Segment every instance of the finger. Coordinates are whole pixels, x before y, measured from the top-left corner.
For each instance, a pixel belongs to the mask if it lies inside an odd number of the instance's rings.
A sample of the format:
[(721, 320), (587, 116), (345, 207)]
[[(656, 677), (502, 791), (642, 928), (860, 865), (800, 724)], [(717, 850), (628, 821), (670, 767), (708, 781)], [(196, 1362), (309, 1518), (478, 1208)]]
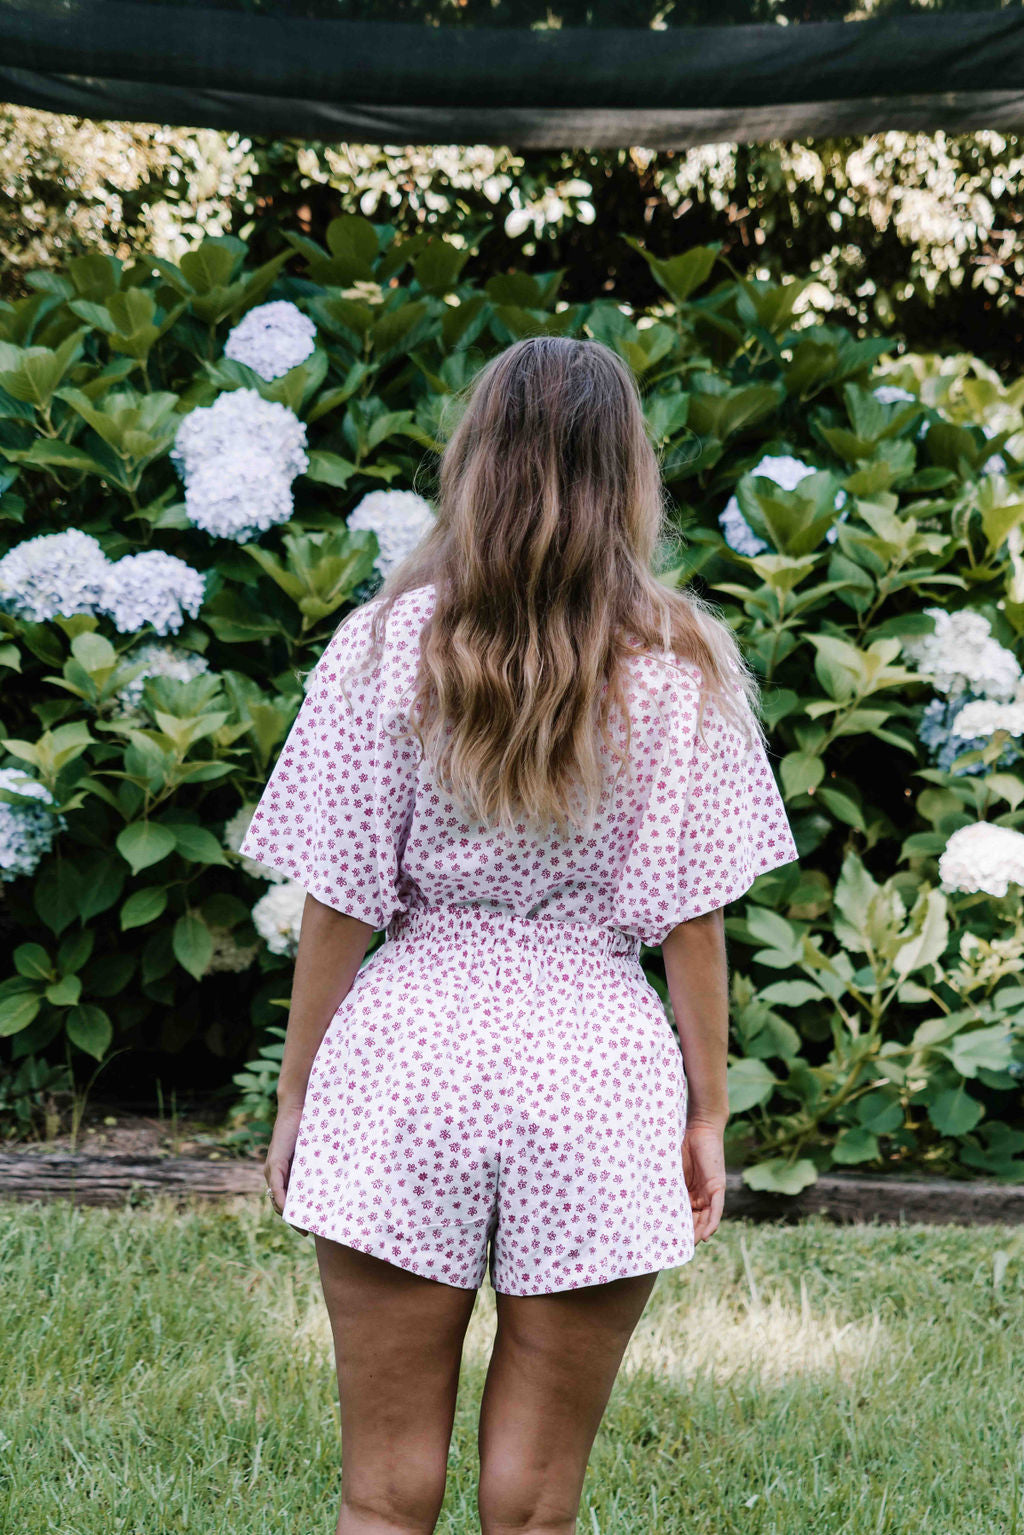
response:
[(286, 1197), (288, 1164), (276, 1162), (271, 1165), (269, 1183), (275, 1207), (278, 1213), (282, 1212)]
[(724, 1204), (724, 1191), (716, 1191), (702, 1213), (702, 1240), (709, 1240), (718, 1229)]

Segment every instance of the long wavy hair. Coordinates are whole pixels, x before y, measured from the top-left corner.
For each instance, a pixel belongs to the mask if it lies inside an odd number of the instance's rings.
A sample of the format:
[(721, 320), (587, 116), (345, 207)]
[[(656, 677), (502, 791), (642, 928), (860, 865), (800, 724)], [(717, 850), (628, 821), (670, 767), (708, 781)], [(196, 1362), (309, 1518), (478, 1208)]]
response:
[[(594, 340), (542, 335), (519, 340), (488, 361), (452, 402), (461, 412), (440, 457), (435, 519), (415, 549), (391, 569), (374, 599), (370, 651), (359, 670), (372, 669), (380, 658), (389, 611), (400, 595), (431, 584), (435, 589), (434, 609), (421, 634), (417, 680), (408, 720), (438, 780), (470, 820), (496, 824), (511, 832), (522, 825), (590, 828), (607, 781), (598, 741), (604, 740), (623, 771), (629, 769), (630, 724), (622, 671), (631, 655), (652, 653), (667, 666), (698, 668), (700, 730), (709, 696), (747, 741), (762, 740), (757, 679), (746, 663), (731, 628), (708, 601), (691, 590), (669, 587), (654, 574), (654, 561), (680, 543), (634, 375), (614, 351)], [(625, 746), (619, 749), (609, 726), (614, 710), (625, 720)]]

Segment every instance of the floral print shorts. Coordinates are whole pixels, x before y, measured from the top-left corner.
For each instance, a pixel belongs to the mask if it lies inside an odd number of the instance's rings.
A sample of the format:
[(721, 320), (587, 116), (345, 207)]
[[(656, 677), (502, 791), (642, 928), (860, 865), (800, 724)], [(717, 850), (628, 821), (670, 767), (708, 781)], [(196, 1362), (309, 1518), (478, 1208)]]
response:
[(328, 1028), (312, 1067), (282, 1216), (289, 1224), (380, 1257), (401, 1268), (459, 1288), (478, 1288), (488, 1270), (495, 1291), (518, 1296), (554, 1293), (683, 1264), (694, 1254), (693, 1218), (681, 1163), (688, 1090), (679, 1040), (639, 961), (639, 940), (616, 928), (525, 917), (484, 903), (400, 912), (389, 922), (385, 941), (364, 964)]

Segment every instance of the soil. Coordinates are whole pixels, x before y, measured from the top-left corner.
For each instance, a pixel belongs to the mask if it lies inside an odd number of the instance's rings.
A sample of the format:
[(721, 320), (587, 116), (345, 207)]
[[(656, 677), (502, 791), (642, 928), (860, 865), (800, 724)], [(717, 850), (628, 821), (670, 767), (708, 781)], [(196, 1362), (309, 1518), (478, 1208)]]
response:
[(263, 1160), (266, 1153), (230, 1143), (227, 1139), (228, 1131), (221, 1116), (206, 1112), (179, 1113), (175, 1118), (130, 1111), (117, 1105), (98, 1103), (87, 1105), (78, 1129), (77, 1140), (72, 1140), (69, 1115), (62, 1114), (62, 1128), (52, 1136), (0, 1142), (0, 1150), (6, 1153), (27, 1155), (62, 1152), (93, 1156), (144, 1157), (181, 1157), (205, 1160)]

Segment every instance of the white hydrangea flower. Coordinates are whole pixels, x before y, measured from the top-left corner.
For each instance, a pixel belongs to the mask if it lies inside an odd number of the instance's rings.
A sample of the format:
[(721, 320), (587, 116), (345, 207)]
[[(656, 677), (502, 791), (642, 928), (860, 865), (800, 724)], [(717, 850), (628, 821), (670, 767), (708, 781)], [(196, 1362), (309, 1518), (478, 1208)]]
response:
[(210, 931), (213, 941), (213, 949), (203, 975), (214, 973), (239, 973), (248, 969), (258, 954), (258, 945), (239, 945), (229, 929), (211, 924)]
[(185, 494), (186, 515), (193, 524), (212, 536), (227, 538), (242, 543), (256, 538), (271, 527), (287, 522), (293, 517), (294, 503), (289, 476), (282, 472), (276, 455), (261, 448), (235, 447), (220, 458), (199, 464), (190, 474)]
[(144, 664), (144, 669), (118, 689), (115, 696), (121, 712), (128, 713), (138, 710), (141, 704), (145, 679), (154, 676), (161, 676), (185, 682), (209, 670), (209, 664), (203, 656), (173, 644), (150, 641), (139, 645), (124, 659), (129, 665)]
[(872, 392), (879, 401), (884, 404), (891, 404), (903, 402), (916, 402), (918, 397), (911, 392), (900, 386), (887, 384), (882, 384), (875, 387)]
[(0, 607), (14, 616), (34, 622), (43, 622), (60, 614), (67, 616), (79, 613), (94, 614), (111, 564), (96, 538), (78, 530), (71, 529), (58, 533), (40, 535), (23, 541), (12, 548), (0, 559)]
[(1024, 702), (1001, 703), (988, 699), (976, 699), (966, 704), (957, 714), (950, 728), (952, 734), (960, 738), (967, 739), (993, 736), (996, 731), (1004, 730), (1014, 737), (1024, 735)]
[(1010, 884), (1024, 885), (1024, 834), (1009, 828), (986, 822), (978, 822), (958, 829), (951, 835), (939, 860), (940, 882), (946, 890), (967, 893), (984, 893), (996, 897), (1006, 896)]
[(191, 523), (212, 535), (245, 542), (272, 526), (288, 521), (293, 513), (291, 481), (308, 468), (305, 424), (283, 403), (264, 400), (255, 389), (224, 391), (210, 407), (197, 407), (182, 420), (169, 456), (184, 479), (186, 514)]
[(252, 910), (252, 919), (257, 931), (266, 944), (271, 953), (291, 957), (296, 955), (300, 936), (302, 915), (306, 897), (306, 889), (297, 882), (289, 880), (273, 887), (257, 901)]
[(291, 301), (279, 300), (265, 303), (250, 310), (230, 332), (224, 345), (224, 356), (248, 366), (268, 381), (277, 378), (302, 362), (315, 350), (316, 328), (315, 323)]
[(718, 518), (726, 543), (736, 552), (747, 557), (754, 557), (764, 552), (771, 546), (757, 535), (741, 512), (736, 496), (732, 495)]
[[(255, 804), (243, 805), (224, 825), (223, 843), (228, 850), (237, 853), (245, 836), (256, 808)], [(268, 868), (245, 855), (239, 858), (240, 867), (251, 875), (275, 884), (285, 882), (288, 877), (284, 873)]]
[(182, 627), (186, 613), (193, 617), (198, 615), (205, 593), (205, 576), (180, 559), (162, 551), (153, 550), (126, 556), (110, 565), (99, 603), (100, 610), (108, 614), (121, 633), (136, 633), (148, 623), (161, 635), (177, 632)]
[[(750, 558), (765, 551), (771, 546), (756, 534), (742, 514), (737, 497), (733, 493), (718, 518), (726, 543), (735, 551)], [(805, 477), (819, 471), (791, 455), (766, 455), (743, 477), (759, 475), (770, 479), (785, 491), (792, 491)], [(847, 498), (845, 490), (839, 489), (834, 504), (838, 509), (845, 504)], [(837, 525), (833, 524), (826, 534), (826, 542), (834, 542), (838, 534)]]
[(935, 633), (904, 638), (902, 647), (904, 655), (941, 694), (954, 695), (968, 689), (998, 699), (1012, 699), (1021, 676), (1021, 668), (1015, 656), (992, 637), (990, 622), (981, 614), (967, 608), (951, 612), (932, 606), (924, 611), (935, 619)]
[[(0, 799), (0, 882), (8, 882), (22, 876), (29, 876), (34, 873), (40, 861), (50, 849), (56, 833), (67, 825), (64, 815), (56, 816), (32, 806)], [(0, 768), (0, 788), (53, 804), (53, 797), (48, 789), (18, 767)]]
[(346, 526), (353, 530), (371, 530), (377, 535), (380, 551), (375, 561), (375, 569), (384, 576), (416, 547), (433, 521), (435, 515), (429, 502), (413, 491), (393, 490), (375, 490), (366, 494), (347, 517)]

